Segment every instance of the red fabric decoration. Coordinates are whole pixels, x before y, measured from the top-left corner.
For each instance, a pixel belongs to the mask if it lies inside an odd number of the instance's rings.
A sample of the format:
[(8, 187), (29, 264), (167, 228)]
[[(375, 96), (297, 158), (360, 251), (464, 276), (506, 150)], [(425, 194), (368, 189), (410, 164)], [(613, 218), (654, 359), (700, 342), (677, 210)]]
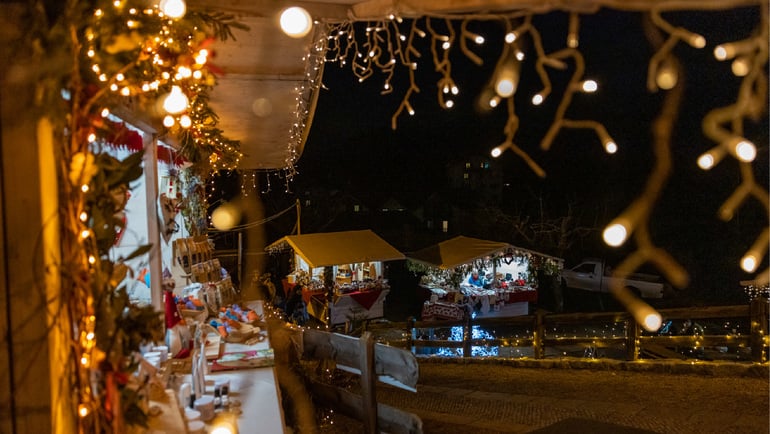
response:
[(173, 149), (163, 146), (158, 146), (157, 151), (157, 156), (158, 160), (168, 164), (172, 164), (176, 166), (181, 166), (185, 164), (186, 160), (180, 155), (176, 153)]
[(175, 301), (173, 292), (168, 291), (164, 291), (165, 315), (165, 320), (166, 328), (169, 329), (173, 328), (174, 326), (182, 321), (182, 318)]
[(382, 291), (380, 290), (371, 290), (369, 291), (357, 292), (353, 292), (349, 294), (355, 301), (365, 309), (369, 310), (372, 306), (378, 299)]
[(106, 120), (104, 122), (106, 128), (109, 128), (111, 132), (105, 139), (107, 143), (117, 148), (125, 148), (132, 152), (137, 152), (143, 149), (144, 146), (142, 137), (139, 133), (126, 127), (124, 123), (113, 122)]

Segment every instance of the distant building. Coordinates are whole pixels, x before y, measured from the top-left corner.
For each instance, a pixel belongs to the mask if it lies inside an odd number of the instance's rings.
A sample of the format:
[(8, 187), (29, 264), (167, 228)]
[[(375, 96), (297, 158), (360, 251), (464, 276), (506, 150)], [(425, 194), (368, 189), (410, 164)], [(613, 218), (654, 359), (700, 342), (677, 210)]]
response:
[(476, 155), (450, 161), (446, 167), (447, 177), (450, 189), (464, 200), (458, 204), (462, 207), (463, 203), (474, 204), (497, 204), (501, 203), (504, 179), (502, 168), (498, 161), (489, 156), (480, 156)]

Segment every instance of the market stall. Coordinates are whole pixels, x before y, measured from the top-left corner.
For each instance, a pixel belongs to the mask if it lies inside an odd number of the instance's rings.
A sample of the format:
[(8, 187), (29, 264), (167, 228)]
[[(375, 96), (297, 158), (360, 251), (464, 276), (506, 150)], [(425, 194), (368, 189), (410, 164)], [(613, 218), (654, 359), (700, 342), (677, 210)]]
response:
[(422, 319), (461, 319), (466, 312), (480, 314), (512, 316), (529, 314), (529, 304), (538, 302), (538, 284), (535, 272), (540, 268), (550, 273), (561, 269), (564, 261), (544, 254), (504, 243), (462, 236), (458, 236), (408, 255), (410, 269), (422, 274), (420, 285), (430, 294), (423, 306)]
[(266, 250), (272, 254), (291, 251), (292, 272), (283, 280), (283, 287), (287, 299), (299, 294), (308, 314), (328, 325), (336, 325), (351, 321), (378, 318), (384, 316), (384, 302), (390, 289), (385, 275), (384, 262), (405, 259), (404, 255), (370, 230), (360, 230), (285, 236), (269, 245)]

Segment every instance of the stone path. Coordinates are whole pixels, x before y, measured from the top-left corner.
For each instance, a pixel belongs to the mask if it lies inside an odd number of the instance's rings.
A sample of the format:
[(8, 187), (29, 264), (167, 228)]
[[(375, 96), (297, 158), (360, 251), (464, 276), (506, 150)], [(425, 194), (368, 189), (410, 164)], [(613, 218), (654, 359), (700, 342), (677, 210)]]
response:
[[(508, 366), (489, 363), (435, 363), (421, 362), (417, 394), (380, 384), (377, 393), (378, 401), (416, 414), (422, 419), (424, 433), (465, 433), (481, 434), (514, 433), (648, 433), (676, 434), (705, 433), (768, 434), (770, 430), (768, 365), (744, 369), (724, 370), (732, 375), (689, 373), (680, 369), (680, 373), (610, 369), (560, 369)], [(321, 431), (339, 433), (361, 431), (338, 424), (334, 429)]]

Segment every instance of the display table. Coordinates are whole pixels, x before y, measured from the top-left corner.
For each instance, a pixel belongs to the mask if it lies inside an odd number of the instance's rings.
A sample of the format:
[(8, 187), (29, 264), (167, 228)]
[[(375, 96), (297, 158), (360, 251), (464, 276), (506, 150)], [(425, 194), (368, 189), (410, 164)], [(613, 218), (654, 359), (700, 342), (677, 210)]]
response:
[[(206, 384), (207, 394), (214, 395), (214, 385), (216, 381), (225, 379), (230, 381), (230, 400), (237, 399), (241, 403), (240, 407), (241, 413), (238, 417), (239, 430), (243, 433), (256, 432), (270, 434), (286, 433), (281, 403), (280, 393), (274, 367), (270, 366), (263, 367), (212, 372), (206, 376)], [(238, 352), (246, 352), (259, 349), (270, 349), (268, 338), (264, 341), (250, 346), (240, 344), (226, 343), (223, 354)]]
[(466, 311), (465, 305), (455, 303), (437, 302), (430, 302), (426, 301), (422, 307), (421, 318), (424, 321), (439, 320), (454, 320), (458, 321), (464, 318)]
[[(235, 343), (223, 343), (220, 362), (225, 356), (240, 353), (251, 354), (258, 353), (271, 355), (257, 360), (248, 360), (247, 366), (265, 365), (261, 367), (238, 367), (218, 365), (216, 361), (208, 363), (209, 372), (205, 377), (205, 394), (213, 397), (216, 383), (223, 380), (229, 381), (229, 399), (232, 404), (229, 409), (215, 409), (216, 416), (205, 424), (206, 432), (211, 432), (218, 417), (229, 417), (237, 421), (239, 432), (244, 433), (258, 432), (268, 434), (282, 434), (286, 432), (279, 388), (274, 367), (269, 337), (262, 341), (251, 345)], [(176, 391), (168, 389), (169, 398), (156, 402), (150, 402), (161, 408), (162, 413), (149, 419), (150, 432), (187, 432), (186, 423), (181, 417), (182, 411), (178, 411)], [(173, 383), (177, 390), (182, 383), (192, 383), (190, 371), (186, 370), (181, 373)], [(185, 361), (179, 358), (178, 363)]]

